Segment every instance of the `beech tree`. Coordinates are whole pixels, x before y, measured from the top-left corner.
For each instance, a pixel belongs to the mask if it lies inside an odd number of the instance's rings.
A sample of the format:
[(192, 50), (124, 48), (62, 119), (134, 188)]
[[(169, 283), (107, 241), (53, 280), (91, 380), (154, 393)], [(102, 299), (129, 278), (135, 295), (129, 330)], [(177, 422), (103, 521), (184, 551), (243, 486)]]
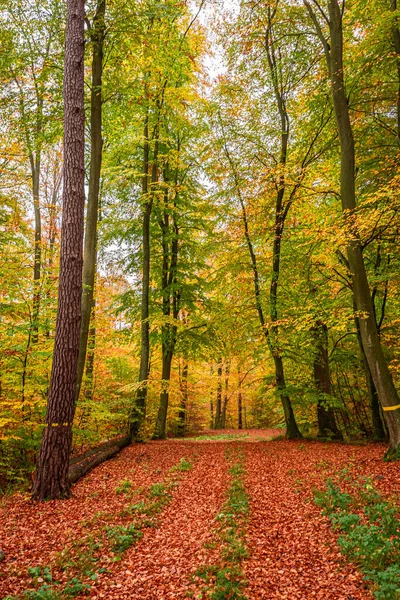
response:
[(68, 479), (69, 459), (72, 441), (72, 430), (75, 408), (81, 310), (84, 216), (84, 126), (85, 122), (84, 105), (84, 0), (68, 0), (67, 8), (64, 71), (64, 177), (63, 210), (58, 307), (53, 361), (46, 421), (35, 482), (32, 494), (33, 499), (38, 500), (66, 498), (70, 496), (70, 485)]
[[(339, 4), (338, 0), (328, 0), (326, 13), (318, 3), (314, 2), (319, 12), (314, 11), (310, 2), (304, 0), (318, 36), (323, 46), (331, 84), (331, 90), (340, 144), (341, 156), (340, 185), (342, 208), (348, 227), (348, 235), (347, 256), (351, 274), (355, 303), (358, 313), (361, 340), (376, 389), (384, 411), (390, 438), (390, 454), (396, 454), (400, 446), (400, 400), (384, 356), (378, 332), (368, 279), (366, 271), (360, 237), (354, 217), (357, 206), (356, 193), (356, 161), (353, 132), (346, 93), (345, 76), (345, 67), (343, 59), (343, 17), (344, 5)], [(325, 34), (323, 29), (325, 24), (329, 25), (329, 38)], [(319, 14), (323, 16), (324, 25), (321, 25)]]

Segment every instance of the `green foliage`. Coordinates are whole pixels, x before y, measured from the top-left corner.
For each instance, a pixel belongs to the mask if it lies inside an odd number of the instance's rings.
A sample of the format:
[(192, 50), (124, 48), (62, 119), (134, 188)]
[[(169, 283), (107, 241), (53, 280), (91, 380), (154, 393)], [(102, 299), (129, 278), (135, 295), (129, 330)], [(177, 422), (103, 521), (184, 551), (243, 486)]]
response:
[[(315, 491), (314, 498), (316, 503), (330, 519), (334, 528), (342, 533), (338, 539), (338, 543), (343, 553), (363, 571), (366, 579), (373, 584), (375, 598), (379, 600), (391, 600), (400, 599), (400, 528), (399, 509), (388, 501), (383, 499), (374, 487), (370, 479), (362, 478), (352, 484), (354, 492), (350, 494), (341, 490), (340, 484), (334, 484), (332, 480), (328, 480), (324, 491)], [(342, 481), (348, 481), (349, 477), (346, 473), (342, 473)]]
[(36, 590), (28, 590), (23, 593), (23, 598), (27, 600), (60, 600), (61, 596), (59, 592), (49, 585), (45, 584)]
[(111, 540), (112, 544), (112, 550), (115, 552), (121, 553), (125, 551), (140, 539), (143, 535), (142, 531), (138, 527), (136, 524), (130, 524), (126, 526), (116, 526), (107, 528), (107, 537)]
[(128, 479), (124, 479), (126, 480), (121, 481), (116, 490), (115, 489), (116, 494), (125, 494), (129, 493), (132, 487), (132, 482)]
[(182, 457), (179, 462), (178, 464), (173, 466), (170, 471), (173, 472), (177, 471), (182, 472), (190, 471), (191, 470), (193, 465), (192, 464), (189, 460), (183, 457)]
[(49, 567), (43, 567), (37, 566), (39, 567), (32, 567), (28, 568), (28, 573), (33, 580), (38, 579), (40, 576), (44, 581), (48, 582), (52, 582), (52, 576)]
[(66, 585), (63, 591), (63, 595), (67, 597), (67, 598), (71, 597), (76, 597), (76, 596), (88, 594), (90, 590), (90, 585), (82, 583), (82, 581), (76, 578), (71, 578)]

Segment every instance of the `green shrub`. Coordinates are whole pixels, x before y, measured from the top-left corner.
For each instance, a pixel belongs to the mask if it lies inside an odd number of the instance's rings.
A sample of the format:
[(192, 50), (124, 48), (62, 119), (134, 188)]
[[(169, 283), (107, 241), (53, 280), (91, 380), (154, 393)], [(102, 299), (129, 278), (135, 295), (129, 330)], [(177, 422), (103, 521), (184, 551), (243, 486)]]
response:
[(139, 540), (143, 535), (142, 531), (134, 524), (131, 524), (126, 526), (117, 526), (107, 529), (107, 536), (112, 542), (112, 548), (114, 552), (123, 552), (126, 550)]
[(366, 580), (372, 583), (375, 598), (379, 600), (400, 600), (400, 521), (398, 517), (399, 509), (388, 501), (384, 500), (374, 487), (370, 479), (362, 478), (353, 484), (355, 491), (351, 496), (347, 493), (341, 491), (340, 485), (333, 484), (332, 480), (328, 480), (324, 491), (316, 491), (314, 495), (315, 502), (323, 509), (323, 513), (329, 517), (334, 528), (342, 533), (337, 540), (342, 552), (363, 571)]

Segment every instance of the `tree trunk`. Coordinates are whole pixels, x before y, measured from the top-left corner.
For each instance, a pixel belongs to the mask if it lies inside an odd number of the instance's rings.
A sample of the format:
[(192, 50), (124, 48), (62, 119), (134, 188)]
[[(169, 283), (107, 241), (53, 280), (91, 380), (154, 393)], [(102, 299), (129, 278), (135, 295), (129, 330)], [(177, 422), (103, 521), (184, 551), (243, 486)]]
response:
[(76, 400), (78, 401), (82, 382), (86, 358), (90, 321), (94, 305), (93, 301), (97, 260), (97, 230), (99, 210), (100, 182), (101, 172), (103, 139), (102, 138), (102, 86), (103, 64), (103, 49), (105, 34), (105, 20), (106, 0), (98, 0), (97, 7), (90, 32), (93, 49), (92, 64), (91, 113), (91, 144), (90, 167), (84, 248), (82, 311), (78, 368), (78, 374)]
[(324, 396), (332, 396), (332, 388), (329, 363), (328, 346), (328, 330), (326, 324), (318, 320), (312, 331), (315, 342), (315, 352), (313, 368), (315, 385), (319, 395), (317, 406), (318, 437), (342, 440), (343, 436), (338, 427), (333, 409), (327, 404)]
[(241, 389), (239, 389), (238, 396), (238, 428), (239, 430), (243, 429), (243, 408), (242, 397), (242, 393)]
[(170, 384), (172, 360), (173, 356), (173, 351), (167, 349), (165, 343), (163, 346), (162, 380), (162, 390), (160, 394), (160, 402), (156, 424), (155, 431), (153, 435), (153, 439), (165, 439), (166, 435), (166, 425), (168, 408), (169, 398), (169, 388)]
[[(162, 328), (162, 391), (160, 395), (160, 405), (153, 439), (164, 439), (166, 434), (166, 424), (168, 409), (171, 368), (177, 337), (177, 326), (170, 323), (171, 312), (174, 324), (177, 320), (180, 308), (180, 293), (177, 287), (177, 273), (179, 246), (179, 231), (176, 212), (177, 204), (178, 171), (176, 168), (175, 179), (172, 223), (169, 216), (169, 196), (170, 192), (169, 177), (169, 168), (166, 164), (164, 172), (164, 185), (165, 183), (163, 214), (159, 218), (159, 223), (162, 235), (162, 293), (163, 297), (162, 304), (163, 317), (166, 321)], [(179, 151), (179, 140), (178, 142), (178, 153)]]
[(227, 361), (225, 367), (225, 383), (224, 398), (222, 406), (221, 417), (221, 425), (222, 429), (226, 429), (226, 420), (227, 408), (229, 400), (228, 392), (229, 382), (230, 366), (229, 361)]
[(243, 405), (242, 388), (241, 369), (239, 364), (238, 369), (238, 379), (239, 377), (238, 386), (238, 406), (237, 404), (238, 410), (238, 428), (239, 430), (243, 429)]
[(118, 453), (125, 447), (129, 445), (131, 441), (130, 435), (122, 437), (104, 443), (93, 449), (88, 450), (82, 455), (71, 457), (70, 466), (68, 473), (68, 479), (70, 484), (75, 483), (95, 467), (116, 455)]
[(67, 7), (66, 38), (64, 66), (64, 170), (63, 215), (62, 223), (59, 291), (55, 341), (52, 370), (46, 420), (39, 460), (37, 474), (32, 496), (36, 500), (65, 498), (70, 496), (70, 484), (68, 480), (68, 472), (72, 438), (72, 429), (75, 407), (81, 309), (84, 215), (85, 196), (84, 191), (84, 120), (84, 0), (68, 0)]
[(188, 399), (188, 363), (185, 361), (182, 371), (182, 375), (180, 384), (181, 398), (179, 410), (178, 415), (178, 420), (177, 437), (184, 437), (186, 428), (186, 415)]
[(34, 253), (33, 293), (32, 326), (32, 333), (31, 338), (33, 346), (38, 342), (39, 330), (39, 318), (41, 298), (40, 283), (41, 285), (41, 264), (42, 242), (41, 210), (40, 205), (40, 171), (41, 167), (40, 150), (36, 151), (36, 157), (32, 154), (30, 157), (32, 181), (32, 186), (34, 209), (34, 224), (35, 230)]
[(152, 197), (148, 195), (149, 187), (149, 159), (150, 155), (149, 134), (149, 117), (147, 112), (144, 123), (143, 175), (142, 178), (142, 195), (144, 202), (142, 228), (142, 282), (141, 305), (141, 349), (139, 379), (139, 385), (134, 404), (133, 404), (130, 416), (130, 431), (133, 438), (137, 437), (140, 428), (145, 418), (147, 391), (147, 382), (149, 374), (150, 343), (149, 308), (150, 284), (150, 224), (152, 209)]
[(359, 344), (368, 393), (371, 415), (374, 441), (385, 441), (387, 438), (381, 416), (379, 399), (373, 380), (362, 342), (360, 330), (359, 318), (357, 317), (356, 310), (354, 310), (358, 344)]
[(343, 65), (343, 47), (342, 8), (337, 0), (328, 0), (330, 39), (330, 44), (324, 37), (315, 15), (308, 1), (304, 0), (324, 47), (331, 83), (331, 89), (340, 144), (341, 156), (340, 184), (342, 207), (349, 231), (347, 250), (347, 257), (351, 272), (353, 289), (359, 320), (362, 343), (372, 376), (384, 413), (389, 434), (390, 444), (387, 456), (394, 456), (398, 454), (400, 446), (400, 400), (385, 359), (378, 333), (365, 265), (360, 237), (353, 217), (357, 207), (355, 184), (355, 153), (354, 140), (345, 88)]
[[(392, 31), (393, 37), (393, 41), (397, 59), (397, 78), (398, 82), (397, 101), (396, 105), (397, 117), (397, 142), (400, 147), (400, 39), (399, 20), (396, 15), (393, 20)], [(390, 0), (391, 8), (392, 12), (396, 12), (398, 7), (397, 4), (397, 0)]]
[(218, 384), (216, 398), (216, 405), (215, 414), (214, 429), (222, 429), (222, 376), (223, 372), (222, 367), (222, 359), (219, 359), (218, 364), (217, 372), (218, 380)]

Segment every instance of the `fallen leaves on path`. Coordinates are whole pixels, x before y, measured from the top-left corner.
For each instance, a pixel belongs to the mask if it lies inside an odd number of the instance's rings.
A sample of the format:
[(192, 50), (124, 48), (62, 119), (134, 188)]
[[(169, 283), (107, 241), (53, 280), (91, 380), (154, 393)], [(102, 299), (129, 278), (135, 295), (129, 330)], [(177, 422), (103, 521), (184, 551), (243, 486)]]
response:
[(373, 595), (365, 586), (361, 574), (344, 560), (336, 543), (336, 536), (312, 499), (312, 487), (322, 488), (327, 478), (347, 466), (372, 477), (384, 496), (400, 491), (399, 464), (382, 462), (384, 447), (278, 441), (256, 443), (252, 440), (264, 438), (266, 432), (251, 432), (247, 439), (222, 441), (168, 441), (137, 445), (127, 448), (116, 458), (100, 466), (74, 487), (74, 496), (71, 500), (32, 504), (27, 497), (16, 495), (3, 501), (0, 509), (1, 529), (1, 546), (6, 554), (6, 561), (0, 565), (0, 597), (21, 593), (32, 586), (27, 567), (46, 566), (62, 578), (55, 561), (62, 550), (90, 533), (95, 534), (111, 521), (113, 525), (127, 523), (122, 513), (132, 499), (115, 490), (128, 479), (139, 499), (151, 485), (164, 479), (171, 468), (184, 457), (192, 460), (193, 468), (182, 476), (172, 494), (171, 501), (157, 518), (157, 526), (144, 529), (142, 538), (122, 554), (120, 561), (115, 563), (108, 547), (101, 547), (99, 566), (106, 564), (107, 572), (101, 572), (96, 582), (91, 581), (91, 598), (158, 600), (187, 598), (188, 591), (195, 598), (204, 598), (204, 582), (195, 576), (197, 568), (219, 563), (221, 548), (214, 543), (215, 518), (223, 505), (229, 478), (225, 450), (234, 444), (242, 447), (245, 457), (245, 483), (250, 505), (246, 536), (249, 558), (242, 564), (247, 582), (246, 596), (250, 600), (264, 599), (369, 600)]

